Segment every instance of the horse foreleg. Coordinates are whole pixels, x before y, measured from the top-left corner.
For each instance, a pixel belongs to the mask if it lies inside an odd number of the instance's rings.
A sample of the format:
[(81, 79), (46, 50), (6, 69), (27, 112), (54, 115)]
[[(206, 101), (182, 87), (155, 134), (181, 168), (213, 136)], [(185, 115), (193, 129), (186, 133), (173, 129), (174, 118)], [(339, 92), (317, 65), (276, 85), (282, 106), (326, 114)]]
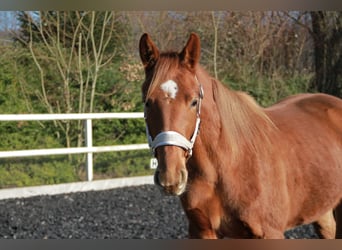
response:
[(316, 232), (320, 238), (329, 239), (333, 239), (335, 238), (336, 226), (335, 220), (334, 218), (333, 211), (331, 210), (325, 214), (315, 222), (313, 224), (316, 231)]
[(189, 222), (189, 238), (210, 239), (218, 239), (217, 235), (215, 231), (212, 227), (210, 220), (200, 209), (192, 209), (188, 211), (187, 210), (187, 214)]

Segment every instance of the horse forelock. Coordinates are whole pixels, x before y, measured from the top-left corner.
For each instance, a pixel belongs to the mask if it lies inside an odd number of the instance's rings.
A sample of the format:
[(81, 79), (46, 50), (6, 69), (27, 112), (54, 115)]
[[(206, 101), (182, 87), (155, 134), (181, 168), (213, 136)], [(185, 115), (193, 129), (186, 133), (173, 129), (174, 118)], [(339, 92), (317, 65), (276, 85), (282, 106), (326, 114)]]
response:
[(145, 79), (149, 79), (145, 86), (143, 86), (144, 90), (143, 89), (144, 95), (144, 101), (149, 98), (154, 91), (159, 85), (167, 80), (170, 80), (170, 78), (174, 77), (180, 65), (178, 53), (174, 52), (165, 52), (160, 55), (160, 56), (154, 68), (150, 73), (152, 75), (147, 75)]

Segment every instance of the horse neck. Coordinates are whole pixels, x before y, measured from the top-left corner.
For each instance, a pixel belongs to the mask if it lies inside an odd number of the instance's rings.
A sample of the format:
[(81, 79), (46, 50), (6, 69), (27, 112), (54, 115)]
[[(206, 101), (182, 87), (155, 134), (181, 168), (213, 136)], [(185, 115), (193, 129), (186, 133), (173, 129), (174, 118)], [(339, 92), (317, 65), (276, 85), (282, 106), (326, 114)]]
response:
[(256, 105), (252, 99), (244, 94), (232, 91), (226, 88), (219, 82), (211, 78), (204, 78), (200, 74), (198, 77), (204, 88), (204, 98), (202, 104), (200, 133), (195, 144), (193, 155), (188, 162), (189, 180), (194, 180), (202, 186), (210, 187), (217, 190), (215, 192), (223, 192), (225, 197), (229, 197), (229, 199), (221, 202), (229, 202), (229, 206), (236, 206), (236, 204), (247, 204), (256, 197), (261, 189), (261, 179), (263, 168), (260, 164), (271, 166), (272, 154), (269, 150), (273, 148), (271, 139), (274, 131), (276, 130), (272, 122), (266, 115), (262, 109)]
[[(218, 81), (212, 78), (204, 78), (203, 84), (205, 87), (205, 99), (203, 103), (202, 120), (200, 138), (201, 146), (205, 151), (210, 153), (211, 161), (216, 161), (218, 165), (237, 163), (246, 160), (247, 155), (251, 158), (261, 157), (268, 154), (267, 148), (271, 142), (270, 137), (274, 127), (273, 123), (264, 112), (262, 108), (258, 106), (252, 98), (244, 93), (230, 90)], [(205, 72), (198, 75), (202, 77), (205, 76)]]

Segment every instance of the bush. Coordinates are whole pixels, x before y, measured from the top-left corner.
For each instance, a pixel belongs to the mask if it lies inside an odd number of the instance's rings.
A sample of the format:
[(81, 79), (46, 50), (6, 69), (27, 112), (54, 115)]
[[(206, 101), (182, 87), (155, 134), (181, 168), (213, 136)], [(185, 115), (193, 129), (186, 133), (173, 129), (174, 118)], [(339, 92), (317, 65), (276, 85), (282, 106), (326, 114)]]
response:
[(30, 186), (50, 184), (54, 184), (72, 182), (77, 181), (78, 179), (73, 168), (70, 165), (70, 163), (66, 157), (55, 157), (50, 157), (29, 158), (15, 159), (1, 159), (0, 162), (1, 167), (0, 170), (0, 188), (11, 187), (17, 187)]
[(273, 76), (271, 77), (256, 74), (250, 74), (240, 75), (239, 79), (234, 78), (232, 79), (226, 76), (223, 81), (229, 88), (243, 91), (248, 93), (255, 98), (255, 99), (261, 106), (265, 107), (269, 106), (282, 99), (290, 95), (306, 92), (308, 91), (309, 83), (312, 76), (311, 74), (298, 74), (290, 76), (282, 75), (284, 76)]
[(94, 160), (94, 178), (102, 178), (105, 176), (106, 178), (125, 177), (134, 176), (151, 175), (155, 171), (150, 169), (149, 162), (151, 155), (149, 150), (141, 150), (137, 151), (119, 152), (103, 153), (99, 153), (95, 155)]

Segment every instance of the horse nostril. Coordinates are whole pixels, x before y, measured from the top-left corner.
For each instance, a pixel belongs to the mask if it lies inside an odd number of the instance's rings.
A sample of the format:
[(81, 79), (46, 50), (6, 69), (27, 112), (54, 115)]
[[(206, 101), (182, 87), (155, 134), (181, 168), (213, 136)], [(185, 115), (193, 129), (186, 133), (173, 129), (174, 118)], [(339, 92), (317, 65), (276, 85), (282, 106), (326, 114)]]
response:
[(188, 174), (186, 169), (181, 169), (181, 174), (180, 183), (186, 183), (187, 181)]

